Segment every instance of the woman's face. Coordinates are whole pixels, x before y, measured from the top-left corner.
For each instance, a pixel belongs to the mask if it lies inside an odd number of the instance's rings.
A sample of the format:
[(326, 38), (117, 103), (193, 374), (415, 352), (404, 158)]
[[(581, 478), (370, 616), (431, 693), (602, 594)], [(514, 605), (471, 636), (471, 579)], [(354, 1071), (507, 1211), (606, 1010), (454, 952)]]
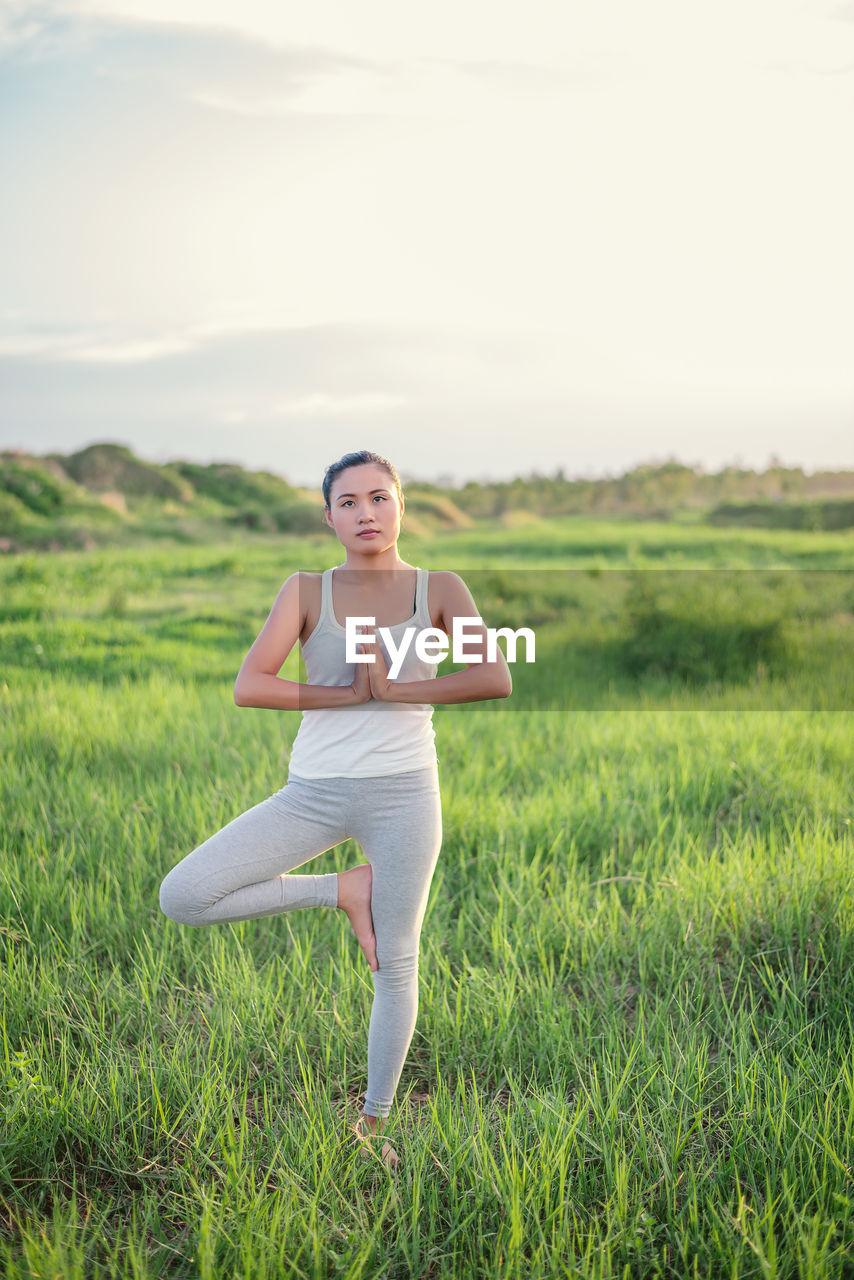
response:
[(332, 484), (326, 520), (344, 546), (364, 554), (385, 550), (394, 545), (399, 535), (403, 504), (398, 498), (394, 481), (385, 469), (375, 464), (363, 464), (348, 468), (337, 475)]

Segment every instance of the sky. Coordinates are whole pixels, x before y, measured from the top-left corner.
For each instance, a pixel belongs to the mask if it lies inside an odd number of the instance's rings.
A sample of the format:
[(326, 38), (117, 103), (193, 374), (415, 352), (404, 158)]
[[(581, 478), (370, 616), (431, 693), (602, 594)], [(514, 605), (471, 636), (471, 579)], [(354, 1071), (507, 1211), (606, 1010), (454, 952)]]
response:
[(538, 473), (599, 476), (670, 458), (711, 470), (733, 463), (762, 468), (774, 459), (809, 470), (854, 466), (854, 167), (854, 0), (443, 0), (415, 6), (395, 0), (0, 0), (0, 448), (69, 452), (99, 440), (121, 441), (149, 460), (225, 460), (276, 471), (297, 484), (317, 485), (328, 462), (362, 447), (389, 456), (405, 478), (458, 480)]

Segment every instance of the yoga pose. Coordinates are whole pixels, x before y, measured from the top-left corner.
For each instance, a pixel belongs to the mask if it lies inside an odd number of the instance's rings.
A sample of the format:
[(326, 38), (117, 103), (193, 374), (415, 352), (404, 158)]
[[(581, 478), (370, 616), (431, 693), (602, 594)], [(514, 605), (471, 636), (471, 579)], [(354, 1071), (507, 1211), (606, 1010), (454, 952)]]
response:
[[(257, 918), (303, 907), (331, 906), (345, 911), (371, 969), (374, 993), (368, 1036), (368, 1076), (363, 1113), (353, 1130), (361, 1141), (369, 1140), (389, 1114), (414, 1030), (418, 1006), (418, 964), (421, 926), (442, 839), (441, 807), (432, 705), (504, 698), (511, 694), (511, 676), (501, 650), (487, 661), (485, 626), (466, 624), (466, 650), (482, 659), (438, 678), (436, 663), (424, 659), (425, 646), (410, 643), (394, 680), (388, 671), (409, 627), (452, 635), (454, 618), (477, 618), (477, 608), (463, 580), (454, 572), (427, 572), (400, 559), (397, 545), (404, 502), (398, 475), (391, 463), (372, 452), (349, 453), (328, 468), (322, 484), (326, 520), (347, 552), (345, 563), (320, 573), (295, 572), (285, 581), (237, 676), (233, 694), (237, 705), (303, 712), (290, 758), (287, 784), (204, 841), (169, 872), (160, 888), (160, 908), (176, 922), (195, 926)], [(360, 845), (368, 861), (337, 874), (295, 875), (291, 872), (349, 837)], [(299, 638), (306, 668), (306, 683), (281, 678), (277, 674)], [(346, 631), (357, 619), (374, 618), (373, 626), (362, 622), (355, 652), (367, 660), (346, 662)], [(394, 1169), (398, 1155), (386, 1141), (380, 1158)]]

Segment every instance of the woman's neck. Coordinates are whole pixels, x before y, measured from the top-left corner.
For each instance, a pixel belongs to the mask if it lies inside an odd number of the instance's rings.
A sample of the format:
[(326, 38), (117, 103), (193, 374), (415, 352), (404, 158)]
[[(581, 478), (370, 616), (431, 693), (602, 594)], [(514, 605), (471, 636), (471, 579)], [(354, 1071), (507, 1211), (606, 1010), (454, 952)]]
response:
[(363, 556), (348, 551), (347, 558), (341, 567), (349, 570), (370, 571), (386, 571), (412, 567), (397, 554), (396, 548), (389, 548), (388, 550), (377, 555)]

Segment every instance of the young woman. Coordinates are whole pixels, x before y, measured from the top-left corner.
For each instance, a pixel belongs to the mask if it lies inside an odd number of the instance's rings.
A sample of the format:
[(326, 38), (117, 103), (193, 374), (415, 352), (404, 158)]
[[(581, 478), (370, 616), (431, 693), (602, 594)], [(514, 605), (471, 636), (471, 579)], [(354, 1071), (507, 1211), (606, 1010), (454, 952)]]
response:
[[(168, 873), (160, 888), (160, 908), (176, 922), (194, 926), (258, 918), (298, 908), (328, 906), (344, 910), (370, 966), (374, 990), (368, 1041), (368, 1076), (364, 1110), (353, 1132), (363, 1142), (389, 1114), (417, 1020), (420, 931), (443, 835), (432, 706), (508, 697), (513, 686), (502, 652), (487, 662), (485, 627), (466, 624), (466, 649), (483, 659), (439, 678), (436, 663), (421, 660), (412, 641), (393, 680), (389, 671), (407, 628), (432, 628), (452, 637), (454, 617), (476, 618), (479, 612), (465, 583), (454, 572), (428, 572), (401, 559), (397, 545), (404, 505), (399, 478), (392, 463), (372, 452), (349, 453), (328, 468), (322, 485), (326, 520), (346, 551), (345, 563), (320, 574), (296, 572), (286, 580), (238, 673), (233, 692), (237, 705), (303, 711), (291, 755), (287, 785), (236, 818), (197, 847)], [(290, 872), (350, 837), (359, 843), (368, 861), (340, 873), (296, 876)], [(307, 683), (284, 679), (277, 674), (298, 638), (303, 650)], [(347, 618), (366, 636), (355, 651), (375, 661), (346, 662)], [(394, 1169), (399, 1157), (387, 1141), (380, 1155)], [(390, 651), (378, 629), (387, 628), (393, 642)], [(373, 617), (374, 627), (354, 621)]]

